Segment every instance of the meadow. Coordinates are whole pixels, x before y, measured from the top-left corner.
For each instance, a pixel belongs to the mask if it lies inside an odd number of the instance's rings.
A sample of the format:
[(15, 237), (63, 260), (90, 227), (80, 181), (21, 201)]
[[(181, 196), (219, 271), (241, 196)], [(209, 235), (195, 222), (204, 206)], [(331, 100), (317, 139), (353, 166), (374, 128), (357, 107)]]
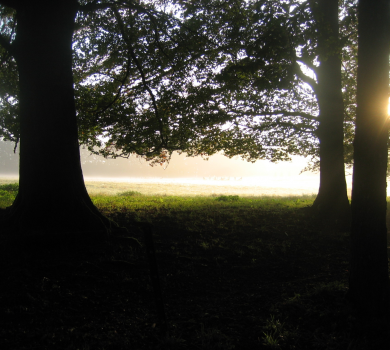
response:
[[(348, 232), (323, 232), (308, 210), (315, 196), (292, 196), (288, 197), (248, 196), (221, 193), (205, 196), (146, 195), (134, 190), (128, 190), (111, 195), (95, 193), (90, 195), (93, 201), (102, 212), (128, 231), (103, 242), (80, 242), (48, 248), (44, 243), (29, 242), (12, 250), (1, 241), (3, 263), (7, 263), (0, 277), (7, 287), (1, 290), (1, 312), (7, 316), (0, 329), (0, 338), (4, 349), (168, 349), (354, 349), (381, 348), (386, 337), (375, 329), (372, 337), (363, 336), (357, 331), (345, 297), (347, 289), (349, 244)], [(161, 315), (157, 310), (145, 245), (145, 237), (137, 224), (144, 222), (153, 225), (153, 233), (168, 329), (168, 333), (161, 335)], [(0, 187), (0, 208), (9, 205), (16, 193), (18, 186), (6, 184)]]
[(307, 178), (296, 176), (292, 181), (288, 181), (288, 178), (284, 177), (277, 178), (267, 177), (229, 178), (214, 177), (210, 178), (204, 178), (200, 177), (194, 178), (129, 178), (124, 181), (117, 179), (86, 181), (86, 185), (87, 189), (90, 194), (106, 194), (113, 195), (127, 191), (136, 191), (146, 195), (202, 196), (215, 195), (264, 196), (292, 196), (311, 195), (316, 193), (318, 189), (318, 183), (315, 181), (307, 181)]

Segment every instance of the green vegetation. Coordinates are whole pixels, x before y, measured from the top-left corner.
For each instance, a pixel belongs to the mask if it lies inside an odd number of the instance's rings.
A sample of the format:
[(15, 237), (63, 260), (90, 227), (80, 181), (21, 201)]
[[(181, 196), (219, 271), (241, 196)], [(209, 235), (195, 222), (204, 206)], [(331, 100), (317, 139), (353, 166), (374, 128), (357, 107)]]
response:
[(224, 196), (220, 196), (215, 199), (218, 201), (231, 201), (231, 202), (235, 201), (239, 201), (239, 196), (237, 195), (231, 195), (227, 196), (223, 195)]
[(142, 196), (142, 193), (141, 193), (137, 191), (125, 191), (127, 192), (119, 193), (118, 196), (126, 197), (141, 196)]
[(9, 183), (11, 184), (6, 184), (0, 185), (0, 208), (5, 208), (11, 205), (12, 205), (13, 202), (15, 198), (19, 188), (18, 184), (14, 183)]
[[(132, 192), (112, 196), (94, 195), (91, 200), (106, 215), (128, 229), (130, 233), (93, 246), (77, 243), (77, 249), (67, 249), (62, 241), (61, 247), (46, 249), (39, 243), (31, 250), (31, 243), (15, 247), (24, 259), (4, 248), (2, 253), (11, 266), (3, 274), (3, 280), (11, 286), (4, 298), (8, 313), (13, 319), (2, 329), (2, 337), (8, 345), (12, 339), (19, 339), (15, 346), (22, 349), (25, 341), (30, 345), (35, 333), (41, 328), (49, 335), (39, 342), (41, 348), (77, 348), (112, 349), (136, 348), (151, 349), (346, 349), (353, 339), (353, 317), (349, 313), (345, 299), (348, 271), (349, 238), (347, 233), (322, 232), (316, 228), (316, 223), (307, 213), (315, 197), (269, 197), (207, 196), (200, 197), (180, 196), (147, 196)], [(170, 335), (162, 340), (159, 336), (159, 327), (144, 248), (137, 249), (127, 241), (130, 235), (144, 244), (143, 235), (131, 225), (146, 221), (152, 223)], [(0, 194), (7, 193), (7, 200), (15, 195), (16, 186), (0, 186)], [(33, 332), (27, 316), (32, 313), (37, 327)], [(38, 312), (44, 306), (45, 313)]]

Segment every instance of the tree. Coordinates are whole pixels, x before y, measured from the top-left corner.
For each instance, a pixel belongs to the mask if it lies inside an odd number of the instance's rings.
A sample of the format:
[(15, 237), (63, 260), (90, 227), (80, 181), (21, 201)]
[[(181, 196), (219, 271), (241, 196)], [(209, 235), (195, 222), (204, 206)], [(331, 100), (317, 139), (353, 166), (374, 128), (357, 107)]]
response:
[(338, 0), (311, 1), (311, 7), (318, 29), (318, 44), (317, 48), (319, 65), (316, 69), (317, 77), (317, 84), (315, 90), (319, 108), (319, 125), (316, 131), (320, 143), (319, 147), (320, 169), (320, 186), (318, 194), (313, 206), (319, 211), (325, 220), (339, 219), (346, 215), (349, 208), (344, 166), (344, 131), (343, 127), (344, 119), (344, 108), (342, 92), (341, 67), (341, 53), (339, 35)]
[(388, 127), (389, 119), (387, 110), (389, 91), (389, 32), (388, 27), (389, 19), (389, 1), (381, 0), (373, 2), (368, 0), (359, 0), (358, 35), (357, 110), (354, 146), (354, 156), (352, 202), (351, 251), (349, 290), (349, 296), (362, 319), (368, 316), (381, 317), (389, 314), (390, 298), (390, 286), (388, 268), (386, 215), (386, 195), (387, 180), (386, 175), (388, 152)]
[[(170, 12), (158, 11), (158, 7), (133, 6), (131, 10), (120, 6), (112, 7), (104, 12), (95, 11), (82, 14), (77, 19), (78, 28), (74, 36), (76, 99), (81, 132), (80, 139), (92, 152), (97, 146), (105, 157), (126, 157), (134, 153), (161, 164), (169, 160), (173, 151), (185, 152), (189, 155), (210, 155), (221, 149), (227, 136), (221, 131), (221, 126), (231, 119), (224, 107), (224, 93), (215, 82), (215, 76), (224, 64), (225, 57), (221, 49), (224, 44), (225, 32), (239, 17), (242, 21), (245, 2), (231, 1), (207, 1), (198, 3), (179, 1), (181, 7), (170, 7)], [(105, 146), (100, 140), (102, 133), (106, 138)]]
[[(80, 169), (76, 137), (92, 151), (96, 145), (102, 147), (101, 134), (109, 140), (100, 152), (106, 156), (128, 156), (135, 153), (161, 163), (167, 161), (172, 151), (185, 151), (192, 155), (209, 155), (223, 149), (228, 156), (241, 154), (248, 159), (270, 158), (274, 160), (287, 159), (290, 154), (314, 155), (316, 151), (315, 135), (318, 123), (324, 164), (321, 171), (329, 183), (321, 187), (318, 202), (327, 203), (321, 207), (338, 208), (336, 201), (348, 206), (340, 154), (340, 95), (337, 113), (328, 109), (329, 94), (340, 87), (335, 66), (339, 49), (337, 37), (337, 4), (333, 0), (330, 13), (322, 1), (301, 3), (287, 2), (189, 1), (172, 2), (169, 9), (164, 8), (164, 2), (142, 3), (127, 1), (75, 1), (54, 6), (51, 12), (42, 13), (49, 2), (41, 0), (31, 2), (3, 0), (0, 4), (15, 8), (16, 18), (7, 8), (2, 48), (7, 51), (4, 61), (13, 68), (13, 56), (18, 66), (19, 92), (14, 87), (8, 95), (2, 95), (8, 119), (4, 136), (19, 141), (18, 126), (21, 142), (20, 194), (8, 214), (14, 221), (34, 203), (34, 208), (44, 207), (53, 193), (60, 172), (65, 184), (63, 206), (58, 212), (66, 212), (68, 207), (83, 207), (76, 210), (81, 218), (85, 209), (93, 221), (109, 223), (100, 216), (87, 198)], [(68, 110), (61, 108), (57, 116), (63, 130), (53, 151), (47, 147), (49, 135), (58, 135), (59, 126), (52, 123), (52, 112), (64, 103)], [(53, 162), (50, 170), (45, 160), (35, 161), (37, 150), (44, 151), (53, 160), (58, 153), (66, 154), (64, 164)], [(319, 117), (302, 110), (300, 99), (294, 100), (302, 91), (309, 99), (310, 113), (317, 110), (316, 97), (321, 112)], [(317, 72), (319, 82), (303, 74), (300, 63)], [(300, 82), (311, 85), (317, 96), (311, 99), (307, 88), (292, 88)], [(73, 74), (76, 91), (76, 106), (75, 110), (71, 76), (71, 61), (73, 45)], [(61, 27), (42, 19), (46, 16), (62, 19)], [(41, 180), (48, 170), (53, 174), (45, 186)], [(259, 112), (266, 114), (259, 127), (253, 126), (259, 119)], [(334, 175), (334, 157), (338, 160), (337, 182)], [(231, 121), (233, 127), (230, 131), (220, 127)], [(313, 62), (317, 57), (325, 63), (317, 67)], [(337, 144), (338, 157), (334, 156), (332, 144)], [(62, 220), (57, 215), (51, 214), (54, 223)], [(273, 108), (276, 95), (279, 109)], [(34, 16), (44, 23), (34, 24)], [(27, 211), (33, 219), (39, 214)], [(311, 12), (306, 11), (309, 3), (313, 7)], [(327, 196), (327, 188), (333, 191), (331, 196)], [(300, 56), (296, 52), (303, 45)], [(34, 198), (43, 198), (40, 204)], [(339, 141), (332, 142), (336, 134)], [(27, 59), (31, 53), (34, 60)]]
[[(264, 33), (252, 23), (247, 27), (258, 29), (247, 33), (238, 49), (241, 59), (232, 59), (221, 75), (227, 89), (231, 88), (234, 102), (230, 111), (237, 116), (235, 126), (236, 138), (248, 135), (264, 148), (268, 148), (267, 158), (275, 161), (287, 159), (289, 155), (319, 156), (320, 178), (320, 188), (313, 206), (328, 223), (336, 222), (350, 213), (345, 179), (344, 160), (344, 132), (351, 127), (350, 119), (345, 124), (345, 110), (350, 110), (352, 101), (350, 88), (345, 88), (342, 79), (349, 75), (342, 71), (341, 55), (353, 60), (352, 51), (342, 46), (351, 36), (351, 13), (353, 14), (353, 4), (344, 3), (343, 38), (339, 34), (339, 2), (318, 0), (302, 2), (289, 1), (279, 2), (253, 2), (252, 11), (257, 15), (247, 18), (268, 23)], [(230, 157), (244, 150), (232, 147), (224, 152)], [(348, 94), (347, 105), (343, 101), (343, 86)], [(238, 85), (239, 93), (233, 91)], [(232, 85), (232, 75), (235, 79)]]
[[(101, 215), (91, 201), (85, 189), (80, 162), (77, 125), (73, 88), (72, 63), (72, 38), (76, 14), (79, 8), (77, 0), (52, 2), (46, 0), (28, 1), (10, 0), (0, 2), (1, 5), (12, 7), (16, 12), (16, 39), (2, 37), (1, 44), (14, 58), (17, 64), (19, 83), (20, 141), (20, 168), (19, 193), (13, 205), (7, 210), (6, 221), (10, 227), (25, 231), (43, 230), (48, 231), (105, 231), (110, 225), (110, 221)], [(55, 139), (56, 147), (51, 147), (51, 141)]]
[[(53, 3), (48, 0), (0, 0), (3, 12), (0, 42), (2, 49), (3, 68), (12, 67), (12, 75), (3, 73), (4, 81), (10, 82), (6, 93), (0, 90), (3, 104), (2, 120), (4, 138), (20, 142), (20, 181), (19, 193), (14, 203), (5, 213), (3, 223), (21, 230), (70, 231), (108, 231), (113, 224), (98, 212), (86, 192), (81, 171), (78, 139), (91, 148), (102, 145), (97, 136), (109, 137), (108, 143), (101, 152), (107, 156), (127, 156), (134, 153), (163, 162), (169, 158), (169, 154), (175, 150), (212, 153), (216, 151), (212, 143), (200, 141), (209, 135), (214, 139), (219, 130), (216, 126), (226, 123), (227, 114), (220, 109), (220, 98), (204, 68), (212, 69), (212, 64), (218, 65), (218, 52), (213, 50), (213, 39), (203, 34), (203, 23), (190, 16), (184, 25), (176, 14), (173, 2), (170, 9), (164, 8), (164, 2), (100, 1), (60, 1)], [(207, 56), (201, 49), (208, 48)], [(77, 93), (75, 98), (74, 85)]]

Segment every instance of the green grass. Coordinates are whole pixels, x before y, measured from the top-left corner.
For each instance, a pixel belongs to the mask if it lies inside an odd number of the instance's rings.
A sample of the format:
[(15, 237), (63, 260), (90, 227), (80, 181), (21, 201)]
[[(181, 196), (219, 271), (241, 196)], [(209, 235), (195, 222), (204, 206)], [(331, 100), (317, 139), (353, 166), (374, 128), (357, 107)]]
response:
[[(223, 225), (227, 226), (231, 225), (236, 228), (243, 223), (242, 213), (245, 212), (246, 222), (248, 217), (256, 217), (256, 211), (261, 208), (265, 211), (267, 207), (272, 211), (280, 209), (286, 209), (291, 208), (296, 209), (308, 206), (313, 202), (314, 196), (268, 197), (270, 196), (258, 197), (241, 197), (237, 195), (185, 196), (144, 195), (137, 191), (125, 191), (116, 195), (98, 194), (91, 194), (91, 198), (97, 207), (109, 215), (124, 211), (133, 212), (135, 220), (148, 221), (152, 221), (163, 214), (167, 216), (173, 215), (180, 221), (184, 221), (183, 215), (186, 215), (186, 222), (190, 217), (192, 221), (197, 221), (192, 228), (206, 226), (218, 220), (220, 226)], [(4, 208), (10, 206), (16, 197), (18, 190), (18, 184), (8, 184), (0, 185), (0, 208)]]
[[(163, 224), (168, 221), (174, 221), (176, 227), (190, 231), (201, 232), (205, 235), (218, 231), (233, 232), (237, 233), (250, 231), (254, 234), (259, 231), (272, 231), (275, 220), (281, 220), (287, 210), (294, 210), (309, 206), (313, 201), (313, 197), (290, 197), (286, 198), (274, 197), (255, 197), (221, 196), (217, 197), (211, 196), (167, 196), (123, 195), (113, 196), (92, 195), (91, 197), (95, 205), (107, 215), (114, 217), (124, 213), (135, 221), (144, 221), (156, 224)], [(259, 210), (263, 213), (272, 212), (270, 216), (259, 215)]]

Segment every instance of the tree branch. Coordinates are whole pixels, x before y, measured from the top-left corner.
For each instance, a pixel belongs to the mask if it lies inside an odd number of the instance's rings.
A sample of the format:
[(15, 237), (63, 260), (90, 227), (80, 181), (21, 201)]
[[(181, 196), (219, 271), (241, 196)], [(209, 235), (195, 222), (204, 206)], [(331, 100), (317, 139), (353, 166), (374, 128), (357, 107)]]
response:
[(301, 63), (305, 65), (315, 73), (317, 74), (318, 68), (319, 67), (315, 66), (312, 62), (310, 62), (302, 57), (297, 57), (296, 55), (295, 60), (295, 61)]
[(280, 111), (271, 112), (263, 113), (265, 115), (271, 115), (269, 116), (275, 115), (279, 115), (295, 117), (301, 117), (310, 120), (314, 121), (318, 121), (318, 117), (312, 115), (308, 113), (302, 112), (293, 112), (284, 110), (280, 110)]
[(272, 112), (258, 112), (244, 111), (246, 112), (234, 110), (230, 110), (229, 112), (237, 114), (240, 114), (254, 116), (275, 116), (280, 115), (288, 117), (301, 117), (308, 120), (314, 121), (318, 122), (318, 117), (314, 116), (311, 114), (303, 112), (295, 112), (283, 110), (280, 110)]
[(318, 88), (318, 84), (317, 83), (314, 79), (309, 77), (305, 74), (304, 73), (298, 63), (298, 61), (296, 61), (295, 64), (295, 71), (297, 75), (302, 81), (306, 83), (312, 88), (315, 93), (317, 93)]
[(156, 99), (152, 91), (147, 82), (145, 74), (141, 64), (138, 59), (134, 51), (130, 40), (126, 33), (124, 24), (120, 14), (116, 7), (112, 7), (111, 10), (113, 11), (119, 26), (120, 30), (125, 41), (128, 47), (130, 56), (133, 60), (141, 76), (141, 79), (145, 90), (149, 93), (152, 103), (156, 118), (158, 122), (160, 129), (160, 135), (161, 141), (163, 146), (167, 146), (167, 143), (164, 137), (164, 130), (163, 123), (160, 117), (159, 112), (157, 105)]

